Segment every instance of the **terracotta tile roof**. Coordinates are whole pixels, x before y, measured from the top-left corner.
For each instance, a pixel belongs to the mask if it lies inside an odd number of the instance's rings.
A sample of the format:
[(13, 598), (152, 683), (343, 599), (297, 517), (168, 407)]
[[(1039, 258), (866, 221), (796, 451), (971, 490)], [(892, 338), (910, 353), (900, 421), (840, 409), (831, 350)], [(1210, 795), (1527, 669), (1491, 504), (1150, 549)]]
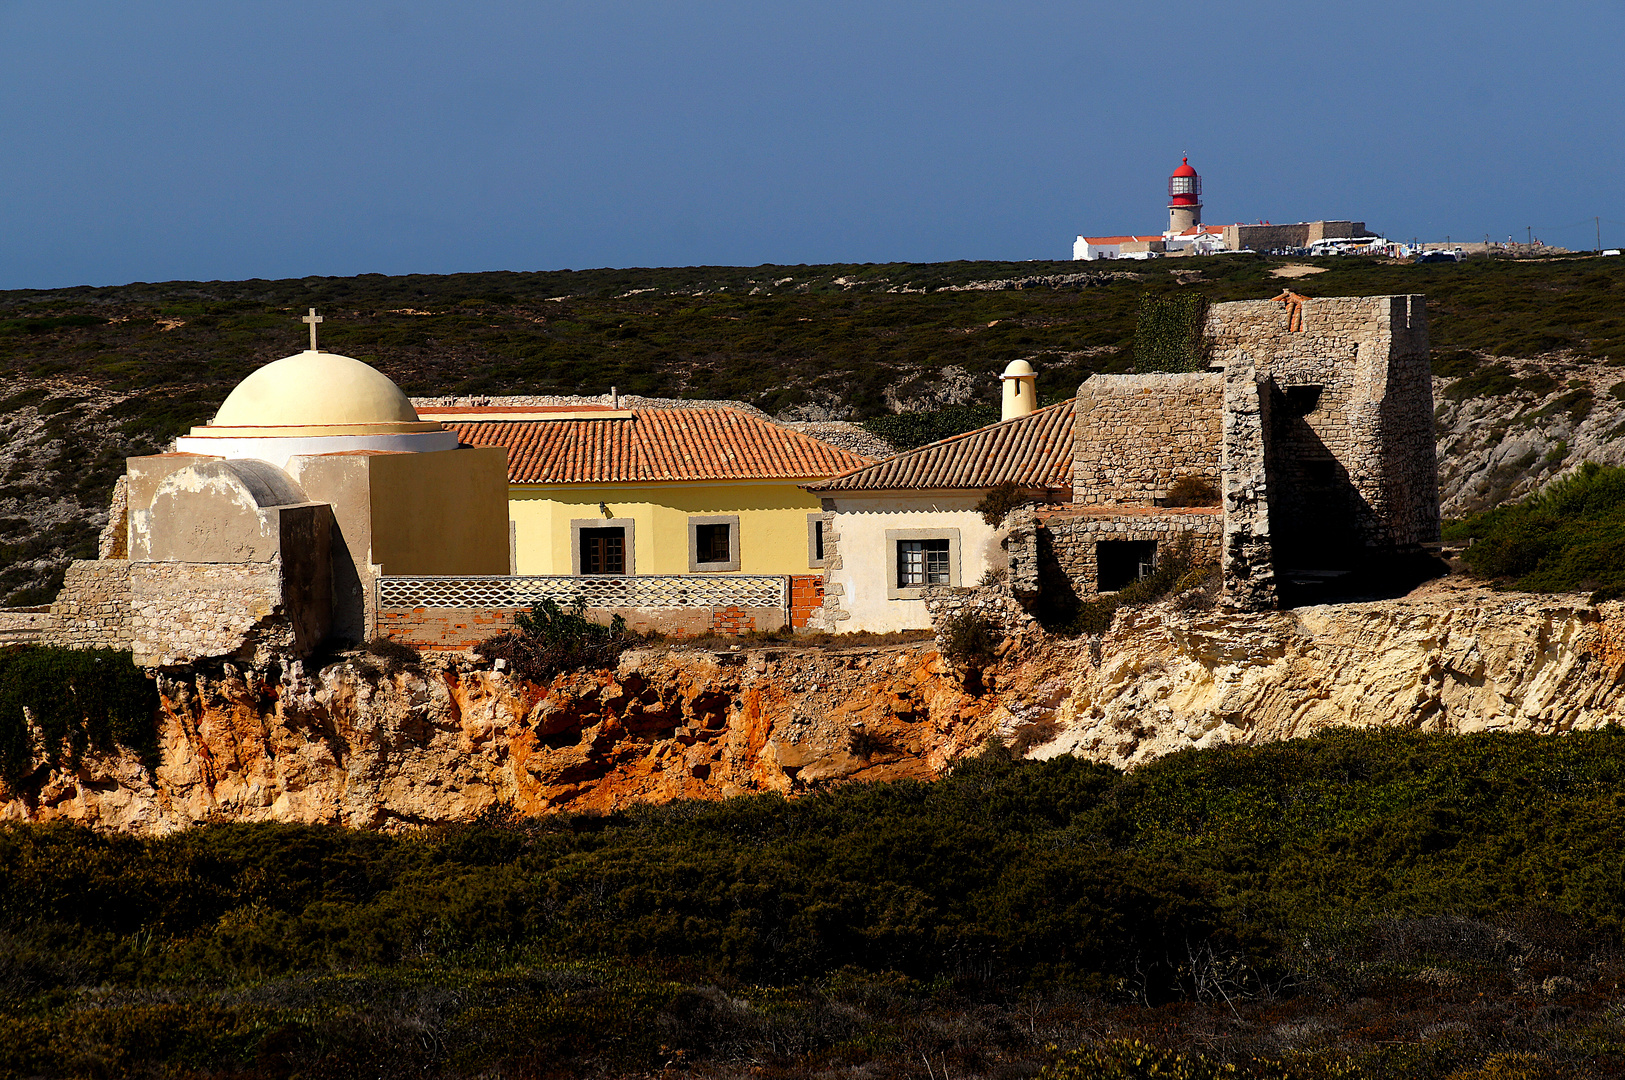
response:
[(828, 476), (870, 464), (873, 460), (736, 410), (719, 408), (635, 410), (629, 418), (453, 421), (447, 424), (466, 445), (507, 447), (509, 483), (562, 484), (734, 479), (799, 479)]
[(1111, 245), (1134, 242), (1159, 241), (1165, 239), (1161, 233), (1154, 235), (1132, 235), (1089, 237), (1082, 237), (1086, 242), (1092, 245)]
[(1074, 402), (1070, 399), (1028, 415), (942, 440), (830, 479), (804, 485), (808, 491), (959, 489), (988, 488), (1008, 480), (1029, 488), (1070, 488), (1072, 463)]

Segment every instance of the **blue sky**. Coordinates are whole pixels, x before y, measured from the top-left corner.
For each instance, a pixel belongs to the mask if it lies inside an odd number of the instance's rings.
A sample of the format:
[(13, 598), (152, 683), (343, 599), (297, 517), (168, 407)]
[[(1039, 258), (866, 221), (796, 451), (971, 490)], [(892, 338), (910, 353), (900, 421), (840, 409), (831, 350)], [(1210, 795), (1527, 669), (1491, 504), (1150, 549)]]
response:
[(1620, 47), (1625, 11), (1619, 3), (958, 3), (512, 3), (499, 0), (344, 2), (0, 2), (0, 288), (170, 280), (612, 266), (1066, 258), (1075, 233), (1161, 230), (1167, 175), (1185, 152), (1204, 177), (1207, 222), (1355, 217), (1394, 238), (1522, 238), (1527, 225), (1549, 242), (1590, 247), (1598, 214), (1605, 244), (1625, 245)]

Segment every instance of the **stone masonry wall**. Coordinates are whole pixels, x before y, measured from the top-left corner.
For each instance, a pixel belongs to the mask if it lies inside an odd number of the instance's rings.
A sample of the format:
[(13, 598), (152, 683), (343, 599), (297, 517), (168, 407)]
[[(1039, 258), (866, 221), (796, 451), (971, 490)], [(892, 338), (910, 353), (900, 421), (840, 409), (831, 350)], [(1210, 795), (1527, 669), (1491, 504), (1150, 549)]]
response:
[[(1064, 577), (1078, 595), (1093, 595), (1099, 591), (1096, 546), (1100, 541), (1157, 541), (1159, 557), (1180, 535), (1191, 535), (1194, 555), (1198, 560), (1219, 563), (1223, 529), (1223, 515), (1219, 508), (1197, 508), (1123, 508), (1118, 511), (1063, 509), (1036, 515), (1047, 548), (1030, 561), (1025, 555), (1018, 557), (1021, 562), (1033, 561)], [(1062, 586), (1062, 581), (1041, 581), (1041, 589)]]
[(80, 649), (105, 648), (121, 650), (130, 648), (132, 639), (130, 562), (120, 559), (74, 561), (67, 568), (63, 586), (51, 608), (52, 619), (43, 629), (40, 640), (47, 644)]
[(108, 520), (101, 532), (98, 541), (98, 560), (123, 559), (128, 558), (128, 474), (118, 476), (110, 501)]
[(136, 664), (152, 667), (180, 666), (202, 658), (229, 657), (250, 660), (273, 651), (291, 651), (295, 644), (293, 627), (282, 610), (282, 560), (278, 557), (268, 562), (242, 563), (138, 562), (130, 564), (131, 647)]
[(1274, 607), (1277, 597), (1271, 528), (1270, 483), (1265, 435), (1269, 422), (1270, 395), (1260, 386), (1251, 360), (1245, 357), (1234, 360), (1225, 370), (1225, 418), (1222, 495), (1224, 512), (1222, 564), (1226, 591), (1232, 602), (1245, 611), (1262, 611)]
[(1219, 483), (1222, 391), (1218, 373), (1202, 372), (1185, 374), (1095, 375), (1081, 385), (1077, 396), (1073, 470), (1074, 502), (1089, 505), (1149, 505), (1165, 495), (1174, 478), (1185, 475), (1199, 476), (1217, 487)]
[(1210, 307), (1205, 329), (1211, 362), (1225, 366), (1250, 365), (1268, 386), (1276, 408), (1265, 437), (1271, 445), (1272, 491), (1277, 522), (1323, 520), (1325, 510), (1307, 497), (1331, 478), (1351, 490), (1350, 520), (1366, 550), (1406, 550), (1438, 540), (1439, 520), (1426, 314), (1421, 295), (1229, 302)]

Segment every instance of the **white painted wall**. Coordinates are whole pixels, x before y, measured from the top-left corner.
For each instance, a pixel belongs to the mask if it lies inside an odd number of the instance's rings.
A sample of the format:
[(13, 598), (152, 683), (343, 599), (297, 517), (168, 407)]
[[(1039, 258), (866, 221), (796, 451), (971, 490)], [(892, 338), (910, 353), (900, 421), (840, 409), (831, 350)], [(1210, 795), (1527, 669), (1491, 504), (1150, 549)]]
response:
[(456, 449), (458, 445), (456, 432), (446, 430), (430, 432), (286, 437), (230, 437), (182, 436), (175, 441), (178, 452), (222, 457), (230, 460), (251, 459), (266, 461), (280, 469), (286, 469), (292, 456), (320, 455), (364, 450), (425, 453)]
[(1002, 532), (985, 523), (973, 507), (985, 493), (909, 493), (883, 492), (874, 494), (834, 493), (835, 513), (833, 524), (841, 566), (828, 568), (825, 582), (842, 584), (841, 607), (853, 616), (834, 627), (834, 632), (886, 632), (931, 628), (924, 600), (888, 599), (887, 530), (957, 528), (960, 532), (960, 584), (977, 585), (990, 568), (1003, 565)]

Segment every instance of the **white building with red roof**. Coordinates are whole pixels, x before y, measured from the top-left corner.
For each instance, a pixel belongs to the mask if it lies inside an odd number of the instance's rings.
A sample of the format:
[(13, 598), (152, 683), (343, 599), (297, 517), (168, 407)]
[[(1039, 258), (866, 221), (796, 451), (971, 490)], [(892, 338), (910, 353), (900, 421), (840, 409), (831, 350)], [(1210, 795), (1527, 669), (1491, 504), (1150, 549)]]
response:
[(1224, 227), (1201, 224), (1201, 179), (1185, 158), (1169, 177), (1169, 227), (1160, 235), (1077, 236), (1072, 253), (1075, 260), (1093, 261), (1100, 259), (1146, 259), (1165, 254), (1207, 254), (1226, 249)]

